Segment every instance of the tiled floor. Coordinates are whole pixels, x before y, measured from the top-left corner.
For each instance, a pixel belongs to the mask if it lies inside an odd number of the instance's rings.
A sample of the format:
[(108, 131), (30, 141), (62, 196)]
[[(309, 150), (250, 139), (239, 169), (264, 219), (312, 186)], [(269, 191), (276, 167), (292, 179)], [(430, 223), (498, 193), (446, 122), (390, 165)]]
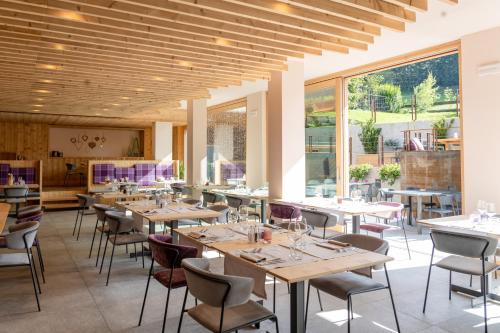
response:
[[(94, 222), (94, 216), (85, 217), (81, 239), (77, 242), (71, 235), (75, 215), (74, 211), (64, 212), (51, 212), (45, 215), (40, 232), (46, 264), (47, 283), (42, 285), (41, 312), (37, 312), (29, 273), (26, 268), (10, 268), (0, 270), (0, 332), (18, 333), (33, 332), (39, 333), (50, 332), (160, 332), (167, 289), (152, 281), (145, 315), (142, 327), (137, 327), (141, 303), (147, 279), (147, 268), (143, 269), (141, 263), (130, 259), (122, 248), (116, 253), (109, 287), (105, 286), (105, 274), (99, 275), (95, 265), (95, 257), (88, 259), (88, 255)], [(391, 242), (390, 255), (397, 259), (388, 265), (402, 332), (438, 333), (461, 332), (483, 332), (482, 307), (471, 308), (469, 298), (455, 294), (448, 300), (447, 273), (438, 269), (433, 271), (427, 314), (421, 312), (431, 247), (428, 235), (418, 236), (413, 229), (409, 233), (412, 260), (408, 260), (404, 240), (399, 231), (387, 234), (385, 238)], [(395, 325), (387, 290), (353, 297), (353, 304), (356, 318), (352, 323), (352, 332), (395, 332)], [(326, 310), (320, 313), (317, 297), (312, 293), (308, 332), (347, 332), (345, 303), (328, 296), (322, 296)], [(288, 323), (289, 313), (287, 288), (285, 284), (279, 284), (277, 308), (281, 332), (289, 332)], [(183, 290), (174, 290), (168, 316), (167, 333), (176, 331), (183, 294)], [(490, 332), (500, 332), (500, 306), (490, 303), (488, 307)], [(207, 332), (186, 316), (182, 332)], [(456, 275), (453, 281), (468, 284), (468, 277)], [(222, 263), (217, 256), (213, 261), (213, 267), (220, 270)], [(273, 325), (265, 323), (260, 330), (274, 332)], [(383, 272), (375, 272), (375, 277), (384, 282)], [(272, 298), (264, 303), (271, 308)], [(194, 301), (189, 298), (188, 305)], [(272, 296), (270, 283), (269, 292)]]

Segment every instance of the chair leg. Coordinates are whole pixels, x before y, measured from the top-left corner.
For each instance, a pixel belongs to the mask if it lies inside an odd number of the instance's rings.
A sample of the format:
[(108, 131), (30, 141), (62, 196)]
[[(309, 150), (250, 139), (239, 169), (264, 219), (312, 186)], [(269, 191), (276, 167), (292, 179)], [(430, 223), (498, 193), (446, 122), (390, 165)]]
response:
[(348, 296), (347, 301), (347, 313), (348, 329), (348, 333), (350, 333), (351, 330), (350, 329), (351, 320), (350, 307), (351, 296)]
[(431, 273), (434, 250), (434, 247), (433, 247), (431, 255), (431, 262), (429, 268), (428, 277), (426, 287), (424, 302), (423, 309), (423, 313), (425, 313), (427, 299), (429, 286)]
[(486, 277), (485, 268), (485, 259), (483, 256), (482, 261), (482, 280), (483, 284), (482, 289), (483, 299), (484, 317), (485, 327), (485, 331), (483, 332), (487, 333), (488, 331), (488, 327), (487, 322), (488, 324), (487, 313), (487, 284), (488, 282)]
[(31, 274), (32, 282), (34, 290), (37, 306), (39, 312), (41, 311), (38, 294), (37, 288), (35, 282), (35, 277), (33, 271), (34, 268), (31, 260), (29, 251), (27, 249), (27, 254), (29, 262), (30, 274)]
[(310, 290), (311, 286), (309, 282), (308, 284), (306, 300), (305, 316), (304, 321), (304, 332), (306, 332), (307, 328), (307, 326), (308, 310), (309, 306)]
[[(106, 285), (107, 287), (109, 283), (109, 279), (112, 265), (114, 255), (115, 245), (116, 242), (113, 242), (113, 245), (111, 255), (108, 271), (106, 283)], [(116, 236), (115, 239), (116, 241)]]
[(389, 278), (388, 273), (386, 268), (386, 264), (384, 264), (384, 269), (386, 277), (387, 283), (391, 301), (392, 306), (394, 314), (396, 324), (397, 328), (397, 332), (400, 333), (400, 328), (398, 319), (396, 309), (391, 287)]
[(411, 260), (411, 256), (408, 242), (407, 237), (406, 231), (405, 228), (403, 219), (401, 219), (401, 223), (404, 235), (407, 248), (409, 259), (410, 260)]
[(105, 255), (106, 255), (107, 247), (109, 240), (109, 234), (107, 234), (106, 242), (105, 243), (105, 247), (103, 252), (103, 256), (102, 256), (100, 268), (99, 273), (100, 275), (102, 272), (102, 271)]
[(100, 254), (102, 242), (104, 232), (105, 222), (104, 220), (102, 223), (102, 229), (100, 237), (99, 245), (98, 250), (96, 261), (96, 267), (98, 266), (98, 262)]
[[(473, 280), (473, 276), (471, 274), (470, 276), (470, 287), (472, 287)], [(495, 273), (496, 275), (496, 270)]]
[(138, 261), (137, 254), (137, 248), (136, 243), (132, 244), (134, 245), (134, 249), (135, 261), (137, 262)]
[(183, 317), (185, 310), (186, 301), (188, 293), (188, 289), (186, 286), (186, 290), (183, 302), (181, 313), (179, 321), (177, 333), (180, 333), (181, 329), (181, 328)]
[(89, 260), (91, 257), (92, 252), (95, 239), (96, 234), (99, 221), (99, 219), (97, 219), (96, 222), (93, 234), (91, 245), (89, 253)]
[(449, 300), (451, 300), (451, 293), (452, 277), (452, 272), (450, 269), (449, 274)]
[(351, 320), (355, 319), (354, 318), (353, 307), (353, 301), (351, 296), (350, 303), (350, 308)]
[(324, 312), (323, 307), (322, 303), (319, 289), (315, 289), (317, 290), (318, 299), (320, 307), (320, 309), (322, 312), (323, 310)]
[(141, 242), (142, 258), (142, 267), (145, 268), (145, 261), (144, 256), (145, 258), (144, 244), (145, 243)]
[(75, 234), (76, 228), (77, 226), (80, 213), (80, 208), (77, 208), (77, 215), (75, 220), (74, 227), (72, 235), (74, 236)]
[(152, 259), (150, 268), (145, 292), (142, 306), (139, 321), (138, 326), (141, 326), (142, 320), (146, 302), (151, 276), (153, 271), (154, 261), (153, 259)]
[(39, 259), (40, 269), (42, 277), (42, 280), (44, 284), (46, 283), (44, 274), (45, 268), (44, 269), (44, 264), (42, 256), (40, 244), (39, 240), (37, 240), (37, 246), (36, 244), (38, 259)]
[(33, 267), (33, 269), (38, 288), (40, 294), (42, 293), (39, 279), (34, 260), (34, 257), (33, 252), (31, 247), (29, 250), (29, 252), (31, 256), (31, 264)]
[(84, 214), (84, 209), (83, 209), (81, 214), (80, 215), (80, 221), (78, 229), (77, 238), (77, 242), (79, 239), (80, 233), (83, 220)]
[(167, 314), (168, 308), (170, 296), (171, 290), (171, 288), (168, 288), (167, 297), (165, 308), (163, 322), (162, 329), (162, 333), (166, 332), (165, 331), (165, 329)]
[(273, 277), (273, 313), (277, 312), (276, 311), (276, 277)]
[(279, 333), (279, 329), (278, 318), (276, 317), (274, 318), (275, 320), (276, 333)]

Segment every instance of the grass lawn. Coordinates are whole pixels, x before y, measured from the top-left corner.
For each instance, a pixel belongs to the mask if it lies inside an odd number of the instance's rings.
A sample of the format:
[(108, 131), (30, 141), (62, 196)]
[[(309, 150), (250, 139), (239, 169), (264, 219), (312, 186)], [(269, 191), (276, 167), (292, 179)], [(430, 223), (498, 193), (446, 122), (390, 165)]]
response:
[[(407, 122), (411, 121), (411, 113), (399, 113), (377, 112), (377, 123), (392, 123)], [(449, 110), (450, 111), (434, 112), (426, 112), (417, 114), (417, 120), (427, 120), (434, 121), (438, 120), (442, 118), (452, 118), (456, 117), (455, 111)], [(349, 121), (352, 122), (362, 121), (365, 122), (371, 118), (371, 114), (369, 111), (359, 110), (349, 110)], [(335, 118), (335, 112), (314, 112), (311, 116), (325, 117), (326, 116)]]

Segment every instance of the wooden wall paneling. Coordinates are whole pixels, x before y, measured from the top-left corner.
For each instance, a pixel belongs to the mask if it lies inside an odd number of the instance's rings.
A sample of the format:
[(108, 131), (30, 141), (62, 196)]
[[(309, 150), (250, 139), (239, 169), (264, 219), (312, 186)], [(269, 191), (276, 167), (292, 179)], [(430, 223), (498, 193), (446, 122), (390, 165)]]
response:
[(152, 144), (153, 140), (152, 131), (152, 127), (148, 127), (144, 128), (143, 138), (143, 142), (144, 148), (143, 146), (144, 159), (148, 160), (153, 159), (153, 151)]
[(185, 152), (184, 151), (184, 142), (185, 132), (187, 128), (187, 126), (174, 126), (173, 129), (173, 149), (172, 154), (173, 152), (173, 160), (176, 160), (183, 161)]

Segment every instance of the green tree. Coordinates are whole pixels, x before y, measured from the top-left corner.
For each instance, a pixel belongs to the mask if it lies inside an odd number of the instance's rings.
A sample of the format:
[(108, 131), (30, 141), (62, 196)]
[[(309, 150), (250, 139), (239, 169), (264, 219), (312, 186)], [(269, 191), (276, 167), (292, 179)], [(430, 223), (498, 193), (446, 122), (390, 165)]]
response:
[(403, 104), (403, 99), (400, 87), (389, 83), (385, 83), (378, 86), (376, 93), (384, 98), (385, 103), (388, 107), (388, 111), (392, 113), (399, 113)]
[(382, 130), (381, 128), (376, 128), (374, 120), (371, 119), (365, 122), (359, 122), (360, 128), (361, 126), (361, 131), (358, 136), (363, 146), (365, 153), (369, 154), (373, 153), (377, 153), (378, 149), (379, 136)]
[(437, 91), (438, 89), (436, 85), (436, 80), (432, 72), (429, 72), (427, 78), (414, 88), (414, 93), (416, 97), (417, 108), (417, 112), (427, 112), (432, 107), (435, 102), (437, 98)]

